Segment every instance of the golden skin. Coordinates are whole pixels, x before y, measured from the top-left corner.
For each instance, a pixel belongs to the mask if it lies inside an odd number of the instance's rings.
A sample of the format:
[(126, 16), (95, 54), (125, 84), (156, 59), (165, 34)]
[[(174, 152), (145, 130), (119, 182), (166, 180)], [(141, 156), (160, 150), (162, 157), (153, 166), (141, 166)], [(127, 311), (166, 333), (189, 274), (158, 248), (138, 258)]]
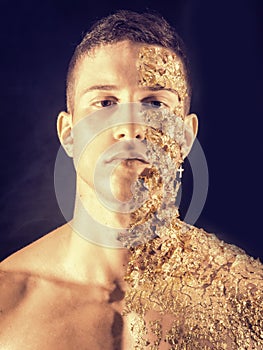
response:
[[(159, 229), (163, 225), (156, 217), (165, 219), (168, 226), (170, 219), (179, 216), (178, 209), (175, 205), (175, 201), (180, 187), (180, 182), (176, 178), (177, 171), (183, 161), (181, 149), (181, 141), (183, 133), (182, 125), (182, 121), (173, 115), (158, 111), (151, 110), (147, 112), (147, 121), (149, 118), (154, 126), (156, 120), (158, 126), (160, 121), (162, 126), (166, 125), (163, 131), (153, 127), (147, 127), (145, 133), (145, 137), (148, 143), (148, 154), (150, 158), (153, 157), (155, 161), (155, 165), (143, 171), (139, 177), (147, 188), (148, 192), (147, 200), (132, 213), (132, 218), (129, 238), (126, 242), (127, 246), (136, 244), (147, 241), (158, 233)], [(144, 194), (145, 192), (140, 182), (138, 184), (139, 189), (134, 195), (136, 200), (140, 203), (141, 190)], [(164, 130), (172, 129), (172, 125), (176, 125), (173, 138), (166, 134)], [(155, 226), (155, 232), (149, 228)]]
[(232, 245), (227, 244), (221, 241), (214, 235), (208, 234), (201, 229), (189, 226), (175, 218), (171, 225), (164, 227), (161, 237), (131, 249), (132, 254), (130, 258), (128, 271), (126, 279), (130, 287), (126, 293), (126, 304), (125, 315), (138, 315), (134, 320), (133, 331), (137, 346), (135, 349), (145, 349), (146, 345), (151, 349), (196, 350), (210, 349), (221, 350), (243, 349), (250, 350), (254, 349), (258, 350), (262, 349), (263, 343), (262, 331), (263, 325), (263, 270), (261, 262), (246, 255), (244, 251)]
[(141, 86), (150, 86), (154, 87), (158, 86), (176, 91), (178, 95), (178, 103), (172, 111), (178, 116), (184, 119), (185, 115), (185, 111), (189, 102), (188, 97), (188, 89), (185, 69), (181, 60), (176, 54), (165, 48), (161, 47), (155, 47), (147, 45), (140, 48), (137, 66), (139, 73), (139, 77)]
[[(168, 153), (176, 165), (175, 174), (177, 170), (183, 162), (185, 155), (184, 148), (175, 136), (170, 137), (162, 130), (168, 130), (170, 126), (170, 122), (175, 120), (176, 116), (184, 120), (186, 110), (189, 106), (187, 78), (185, 72), (184, 66), (180, 58), (176, 54), (165, 48), (146, 45), (142, 45), (139, 50), (136, 66), (139, 74), (139, 86), (172, 91), (176, 94), (177, 102), (174, 108), (164, 105), (170, 112), (168, 120), (165, 112), (163, 116), (160, 112), (157, 117), (160, 122), (160, 128), (146, 127), (145, 134), (146, 141), (156, 144), (158, 152), (164, 152)], [(140, 176), (144, 181), (148, 189), (151, 188), (149, 199), (137, 210), (132, 215), (131, 227), (133, 230), (130, 237), (134, 237), (134, 242), (131, 238), (129, 244), (140, 241), (139, 229), (142, 230), (141, 239), (145, 241), (143, 225), (133, 231), (137, 225), (142, 225), (151, 219), (153, 225), (155, 221), (153, 215), (159, 212), (163, 199), (167, 204), (168, 198), (165, 198), (164, 189), (160, 192), (164, 180), (155, 166), (150, 173), (153, 178), (149, 177), (149, 171), (146, 172), (147, 176)], [(153, 119), (156, 118), (156, 110), (148, 110), (147, 120), (151, 120), (154, 125)], [(159, 153), (159, 158), (164, 162), (158, 166), (165, 169), (167, 166)], [(173, 204), (171, 210), (176, 217), (176, 209)], [(182, 123), (182, 130), (177, 130), (177, 134), (184, 131)], [(174, 197), (177, 195), (178, 187), (174, 191)], [(155, 185), (152, 189), (152, 183), (159, 184)], [(170, 201), (174, 203), (174, 198)], [(156, 147), (153, 152), (156, 153)], [(150, 238), (153, 235), (149, 234)]]

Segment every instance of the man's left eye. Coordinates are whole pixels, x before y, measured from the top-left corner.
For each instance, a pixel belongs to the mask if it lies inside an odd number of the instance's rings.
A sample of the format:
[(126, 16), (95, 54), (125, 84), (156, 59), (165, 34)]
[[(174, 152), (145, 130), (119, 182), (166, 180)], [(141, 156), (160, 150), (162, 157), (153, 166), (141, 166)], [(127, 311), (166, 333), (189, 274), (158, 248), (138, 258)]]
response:
[(153, 107), (158, 108), (165, 106), (164, 105), (162, 102), (158, 101), (151, 101), (150, 103)]
[(163, 102), (156, 100), (151, 100), (153, 101), (148, 101), (143, 103), (144, 105), (155, 108), (161, 108), (166, 106)]

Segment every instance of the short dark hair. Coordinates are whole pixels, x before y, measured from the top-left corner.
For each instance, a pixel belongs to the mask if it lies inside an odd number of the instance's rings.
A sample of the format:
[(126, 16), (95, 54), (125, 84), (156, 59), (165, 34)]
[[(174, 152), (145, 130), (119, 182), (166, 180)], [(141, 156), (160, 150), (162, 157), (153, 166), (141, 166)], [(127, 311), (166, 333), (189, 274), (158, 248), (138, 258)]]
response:
[(170, 49), (180, 57), (184, 65), (186, 72), (186, 77), (188, 85), (188, 96), (191, 97), (191, 87), (189, 69), (189, 65), (184, 44), (180, 37), (169, 23), (159, 14), (151, 12), (143, 13), (139, 13), (128, 10), (119, 10), (113, 14), (101, 19), (96, 22), (84, 36), (82, 40), (75, 50), (70, 62), (67, 75), (67, 105), (68, 111), (72, 111), (73, 107), (74, 86), (75, 86), (74, 74), (76, 66), (79, 60), (91, 50), (102, 45), (111, 44), (126, 40), (136, 43), (141, 43), (160, 46)]

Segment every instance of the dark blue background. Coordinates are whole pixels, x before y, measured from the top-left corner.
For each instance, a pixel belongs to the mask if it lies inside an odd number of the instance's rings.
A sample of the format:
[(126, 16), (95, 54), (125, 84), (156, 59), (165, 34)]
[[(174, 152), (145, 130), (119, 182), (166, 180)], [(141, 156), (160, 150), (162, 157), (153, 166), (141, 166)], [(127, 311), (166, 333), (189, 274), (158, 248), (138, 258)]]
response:
[[(1, 48), (0, 63), (1, 163), (1, 178), (0, 259), (53, 229), (64, 222), (56, 201), (53, 183), (54, 162), (59, 145), (56, 135), (56, 115), (65, 106), (65, 79), (67, 66), (75, 46), (81, 39), (81, 34), (97, 19), (121, 8), (141, 11), (147, 8), (157, 10), (173, 24), (186, 42), (191, 60), (194, 84), (192, 111), (198, 113), (200, 120), (199, 140), (204, 148), (209, 168), (210, 183), (208, 197), (203, 211), (196, 225), (216, 234), (227, 241), (238, 245), (255, 257), (262, 256), (262, 162), (263, 158), (262, 135), (263, 131), (262, 114), (262, 64), (263, 60), (262, 35), (262, 10), (261, 1), (252, 0), (242, 1), (196, 1), (192, 0), (168, 1), (111, 1), (104, 3), (97, 1), (64, 0), (34, 1), (2, 1), (0, 5), (0, 38)], [(186, 165), (184, 184), (191, 190), (191, 170)], [(186, 210), (190, 194), (183, 191), (182, 213)]]

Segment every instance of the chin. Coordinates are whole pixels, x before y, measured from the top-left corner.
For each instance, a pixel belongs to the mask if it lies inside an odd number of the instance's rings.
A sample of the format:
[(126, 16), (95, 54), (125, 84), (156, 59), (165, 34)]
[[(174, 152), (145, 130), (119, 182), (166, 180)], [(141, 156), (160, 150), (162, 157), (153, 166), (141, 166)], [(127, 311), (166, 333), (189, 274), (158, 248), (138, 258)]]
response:
[(132, 189), (132, 184), (136, 181), (137, 177), (138, 176), (134, 176), (132, 177), (129, 173), (128, 175), (124, 173), (121, 177), (116, 177), (114, 176), (111, 180), (110, 184), (111, 192), (114, 197), (117, 200), (123, 202), (127, 202), (131, 200), (133, 195), (132, 194), (131, 187)]

